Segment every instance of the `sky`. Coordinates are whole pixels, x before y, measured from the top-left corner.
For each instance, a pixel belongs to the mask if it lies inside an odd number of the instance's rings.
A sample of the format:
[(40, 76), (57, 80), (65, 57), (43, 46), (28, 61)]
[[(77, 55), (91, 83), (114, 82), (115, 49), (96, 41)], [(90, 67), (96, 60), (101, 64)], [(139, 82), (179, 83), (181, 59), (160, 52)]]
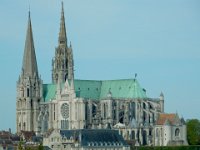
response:
[[(103, 80), (112, 79), (124, 79), (133, 78), (137, 72), (137, 78), (141, 86), (147, 90), (147, 96), (153, 98), (158, 98), (162, 91), (165, 97), (165, 113), (178, 113), (180, 117), (187, 119), (195, 118), (200, 119), (200, 61), (200, 0), (64, 0), (64, 6), (68, 40), (71, 41), (73, 48), (75, 68), (75, 79), (82, 79)], [(30, 7), (33, 32), (38, 68), (39, 72), (44, 83), (51, 83), (51, 61), (54, 56), (55, 48), (58, 44), (58, 38), (61, 8), (61, 0), (1, 0), (0, 9), (0, 68), (1, 72), (0, 77), (0, 92), (1, 96), (0, 101), (0, 130), (8, 130), (10, 127), (14, 133), (16, 129), (15, 125), (16, 119), (15, 113), (16, 109), (16, 83), (21, 72), (23, 53), (24, 49), (29, 7)]]

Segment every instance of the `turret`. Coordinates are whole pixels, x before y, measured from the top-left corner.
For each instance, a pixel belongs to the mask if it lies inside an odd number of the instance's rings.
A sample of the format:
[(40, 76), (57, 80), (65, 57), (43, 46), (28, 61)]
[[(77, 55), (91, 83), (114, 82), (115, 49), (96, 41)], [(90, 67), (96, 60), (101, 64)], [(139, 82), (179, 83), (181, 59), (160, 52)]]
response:
[(73, 60), (73, 56), (72, 47), (70, 43), (70, 47), (68, 47), (66, 30), (64, 13), (64, 9), (63, 2), (62, 3), (61, 15), (60, 24), (60, 29), (58, 39), (58, 45), (55, 50), (55, 56), (52, 60), (52, 82), (56, 84), (58, 83), (58, 78), (61, 78), (59, 79), (61, 83), (66, 83), (64, 82), (68, 79), (72, 79), (74, 78), (73, 67), (74, 67)]
[(161, 112), (164, 113), (164, 95), (162, 91), (159, 97), (160, 100), (159, 104), (160, 102)]

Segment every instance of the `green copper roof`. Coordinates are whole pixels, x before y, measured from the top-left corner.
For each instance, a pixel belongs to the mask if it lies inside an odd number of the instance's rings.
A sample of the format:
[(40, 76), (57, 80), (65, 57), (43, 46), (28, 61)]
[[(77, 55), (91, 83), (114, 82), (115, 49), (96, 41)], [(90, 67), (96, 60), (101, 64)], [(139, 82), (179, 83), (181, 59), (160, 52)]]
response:
[(76, 93), (77, 97), (80, 97), (88, 99), (96, 99), (96, 100), (100, 99), (100, 95), (101, 91), (102, 81), (88, 80), (75, 80), (74, 83)]
[(43, 84), (43, 96), (45, 101), (48, 101), (55, 98), (57, 85), (55, 84)]
[(109, 90), (111, 91), (113, 99), (114, 98), (146, 98), (146, 95), (144, 91), (140, 86), (137, 80), (131, 79), (126, 79), (124, 80), (119, 80), (103, 81), (102, 84), (100, 96), (100, 98), (106, 98)]
[[(137, 80), (135, 79), (124, 79), (122, 80), (107, 80), (103, 81), (87, 80), (74, 80), (74, 82), (76, 94), (77, 97), (81, 97), (85, 99), (88, 99), (99, 100), (107, 98), (109, 91), (112, 93), (112, 97), (117, 99), (120, 98), (124, 99), (133, 98), (145, 98), (147, 97), (145, 92), (143, 88), (141, 88)], [(43, 87), (43, 96), (45, 101), (48, 101), (52, 99), (55, 99), (55, 97), (57, 86), (56, 84), (44, 84)]]

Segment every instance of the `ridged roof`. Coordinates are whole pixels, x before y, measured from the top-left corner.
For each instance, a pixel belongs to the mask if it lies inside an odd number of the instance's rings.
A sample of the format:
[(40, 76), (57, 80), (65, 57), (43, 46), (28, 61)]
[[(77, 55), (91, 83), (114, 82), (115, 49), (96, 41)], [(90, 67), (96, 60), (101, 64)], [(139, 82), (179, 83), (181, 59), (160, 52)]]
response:
[[(74, 84), (75, 88), (76, 96), (79, 97), (86, 99), (99, 100), (107, 98), (109, 93), (111, 93), (111, 97), (113, 98), (120, 99), (124, 99), (141, 98), (145, 98), (147, 97), (145, 92), (143, 88), (141, 88), (137, 80), (135, 79), (124, 79), (120, 80), (106, 80), (102, 81), (92, 80), (74, 80)], [(55, 99), (56, 92), (57, 86), (56, 84), (44, 84), (43, 87), (43, 95), (44, 99), (46, 102), (52, 99), (52, 100)]]
[[(124, 140), (121, 135), (120, 136), (117, 130), (98, 129), (83, 129), (81, 130), (60, 130), (60, 133), (62, 137), (70, 138), (71, 136), (75, 139), (80, 140), (79, 143), (80, 141), (81, 146), (106, 146), (108, 144), (112, 144), (110, 145), (117, 144), (121, 144), (118, 146), (128, 146), (126, 142)], [(81, 138), (80, 136), (81, 134)]]
[(156, 124), (159, 125), (163, 125), (167, 123), (172, 124), (170, 125), (175, 125), (179, 120), (179, 118), (177, 114), (159, 114), (158, 120), (157, 120)]

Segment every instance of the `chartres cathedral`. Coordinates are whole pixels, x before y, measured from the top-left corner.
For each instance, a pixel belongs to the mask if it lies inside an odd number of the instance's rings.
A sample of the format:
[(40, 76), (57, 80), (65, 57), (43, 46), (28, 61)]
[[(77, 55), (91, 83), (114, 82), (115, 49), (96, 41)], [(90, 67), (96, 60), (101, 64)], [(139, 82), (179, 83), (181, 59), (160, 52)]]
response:
[(68, 44), (65, 22), (64, 11), (63, 4), (62, 6), (60, 24), (60, 29), (58, 37), (58, 44), (55, 50), (55, 55), (52, 60), (52, 73), (52, 83), (43, 83), (42, 79), (39, 74), (36, 57), (32, 29), (30, 13), (29, 11), (28, 24), (21, 73), (17, 82), (16, 115), (16, 124), (17, 132), (26, 131), (33, 131), (40, 135), (42, 135), (49, 130), (58, 129), (63, 130), (86, 129), (111, 129), (118, 130), (125, 140), (133, 140), (136, 145), (176, 145), (187, 144), (186, 135), (186, 128), (184, 120), (177, 115), (179, 114), (168, 114), (164, 113), (164, 96), (162, 92), (158, 98), (149, 98), (146, 94), (146, 90), (142, 88), (136, 78), (131, 79), (109, 80), (84, 80), (74, 79), (74, 65), (72, 44)]

